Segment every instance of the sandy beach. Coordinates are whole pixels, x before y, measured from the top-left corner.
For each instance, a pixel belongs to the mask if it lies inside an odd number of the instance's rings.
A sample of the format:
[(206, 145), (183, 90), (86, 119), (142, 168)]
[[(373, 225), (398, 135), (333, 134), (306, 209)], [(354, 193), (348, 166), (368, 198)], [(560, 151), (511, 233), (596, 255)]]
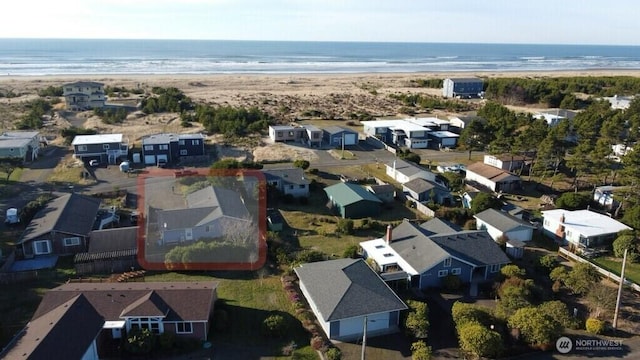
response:
[[(502, 77), (520, 77), (533, 78), (587, 76), (629, 76), (640, 77), (640, 71), (621, 70), (580, 71), (510, 72), (408, 73), (318, 74), (256, 74), (158, 75), (24, 76), (0, 76), (0, 91), (11, 91), (20, 96), (12, 98), (0, 98), (0, 119), (3, 128), (9, 129), (21, 115), (16, 105), (37, 97), (37, 90), (74, 81), (99, 81), (110, 87), (140, 88), (149, 93), (153, 87), (176, 87), (195, 101), (212, 105), (223, 105), (256, 107), (271, 114), (278, 122), (283, 123), (314, 117), (333, 122), (350, 120), (361, 115), (376, 117), (401, 116), (403, 105), (392, 99), (389, 94), (424, 94), (441, 95), (441, 90), (417, 87), (412, 81), (420, 79), (440, 79), (478, 76), (487, 78)], [(60, 117), (49, 125), (52, 131), (73, 125), (96, 129), (100, 132), (114, 132), (126, 134), (134, 141), (145, 135), (161, 132), (198, 132), (202, 130), (197, 124), (190, 128), (181, 128), (178, 114), (155, 114), (148, 116), (132, 113), (122, 125), (106, 125), (90, 112), (77, 114), (74, 122)], [(135, 95), (127, 98), (109, 99), (109, 101), (135, 104), (138, 99)], [(253, 150), (258, 149), (266, 144), (260, 139)], [(445, 117), (452, 114), (436, 112), (432, 115)], [(535, 107), (522, 109), (536, 111)]]

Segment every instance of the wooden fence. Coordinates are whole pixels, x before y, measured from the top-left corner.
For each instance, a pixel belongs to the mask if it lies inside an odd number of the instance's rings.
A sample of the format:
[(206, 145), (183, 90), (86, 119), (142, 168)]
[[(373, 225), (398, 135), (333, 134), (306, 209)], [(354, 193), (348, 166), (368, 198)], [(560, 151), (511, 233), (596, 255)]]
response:
[[(600, 274), (609, 279), (617, 283), (621, 282), (621, 278), (620, 276), (601, 267), (588, 260), (577, 255), (562, 247), (559, 247), (559, 256), (563, 257), (570, 260), (589, 264), (597, 270)], [(632, 282), (625, 278), (625, 284), (635, 291), (640, 293), (640, 286)]]
[(429, 217), (435, 217), (435, 213), (434, 211), (418, 201), (406, 195), (406, 199), (411, 201), (414, 205), (416, 209), (417, 210), (425, 215)]

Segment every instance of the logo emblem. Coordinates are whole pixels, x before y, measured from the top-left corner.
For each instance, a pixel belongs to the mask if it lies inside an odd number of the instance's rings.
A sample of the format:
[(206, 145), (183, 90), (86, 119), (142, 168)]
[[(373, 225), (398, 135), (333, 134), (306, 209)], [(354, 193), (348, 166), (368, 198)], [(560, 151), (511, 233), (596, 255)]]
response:
[(573, 347), (573, 343), (571, 339), (567, 337), (560, 337), (556, 342), (556, 347), (557, 351), (563, 354), (569, 353), (572, 349)]

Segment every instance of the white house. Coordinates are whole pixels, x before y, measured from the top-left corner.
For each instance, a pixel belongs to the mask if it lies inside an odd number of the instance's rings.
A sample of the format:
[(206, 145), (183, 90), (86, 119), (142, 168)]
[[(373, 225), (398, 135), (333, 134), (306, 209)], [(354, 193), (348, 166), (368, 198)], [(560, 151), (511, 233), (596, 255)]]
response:
[(436, 182), (436, 175), (430, 171), (416, 164), (399, 159), (397, 159), (386, 165), (386, 175), (387, 175), (401, 184), (408, 182), (414, 179), (421, 178), (432, 182)]
[(104, 84), (98, 82), (84, 81), (77, 81), (79, 82), (68, 83), (63, 85), (63, 95), (65, 99), (68, 110), (83, 110), (104, 107), (106, 100), (104, 86)]
[(635, 98), (632, 96), (621, 96), (615, 95), (612, 97), (605, 97), (602, 99), (609, 101), (610, 104), (612, 109), (619, 109), (624, 110), (629, 108), (631, 101)]
[(555, 209), (553, 210), (542, 211), (543, 217), (543, 228), (545, 235), (565, 244), (572, 244), (579, 247), (586, 248), (591, 248), (608, 244), (617, 237), (618, 232), (625, 230), (633, 230), (630, 227), (608, 216), (589, 210), (574, 210)]
[(400, 318), (400, 312), (408, 308), (389, 286), (361, 259), (338, 259), (327, 261), (317, 262), (304, 264), (294, 269), (299, 279), (300, 288), (323, 330), (329, 339), (349, 340), (362, 338), (366, 324), (368, 337), (397, 332)]
[(536, 119), (544, 119), (549, 126), (553, 126), (557, 125), (560, 121), (565, 120), (572, 120), (576, 116), (577, 112), (569, 110), (561, 109), (550, 109), (545, 112), (541, 112), (532, 116)]
[(477, 230), (486, 230), (494, 241), (498, 241), (502, 238), (505, 240), (515, 240), (523, 242), (527, 242), (532, 239), (534, 227), (528, 223), (508, 213), (494, 209), (488, 209), (475, 215), (476, 223)]
[(521, 178), (507, 171), (479, 162), (467, 166), (465, 178), (465, 182), (469, 183), (472, 185), (481, 185), (495, 192), (508, 192), (520, 188), (521, 184)]
[(521, 169), (525, 162), (525, 157), (520, 155), (512, 155), (508, 154), (494, 155), (486, 154), (484, 156), (483, 163), (504, 170), (509, 171), (513, 171)]

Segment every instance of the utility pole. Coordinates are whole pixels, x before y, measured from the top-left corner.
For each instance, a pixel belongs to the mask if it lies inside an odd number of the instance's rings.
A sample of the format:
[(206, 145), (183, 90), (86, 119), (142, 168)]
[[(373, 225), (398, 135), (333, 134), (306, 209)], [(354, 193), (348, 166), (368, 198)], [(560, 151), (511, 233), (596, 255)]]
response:
[(623, 285), (625, 280), (624, 276), (625, 272), (627, 255), (628, 249), (625, 249), (623, 259), (621, 271), (620, 280), (617, 297), (613, 321), (612, 326), (615, 331), (617, 329), (617, 325), (619, 309), (621, 301), (621, 297), (623, 288)]
[(361, 360), (365, 360), (366, 339), (367, 335), (367, 324), (368, 320), (366, 315), (364, 316), (363, 333), (363, 337), (361, 355)]

